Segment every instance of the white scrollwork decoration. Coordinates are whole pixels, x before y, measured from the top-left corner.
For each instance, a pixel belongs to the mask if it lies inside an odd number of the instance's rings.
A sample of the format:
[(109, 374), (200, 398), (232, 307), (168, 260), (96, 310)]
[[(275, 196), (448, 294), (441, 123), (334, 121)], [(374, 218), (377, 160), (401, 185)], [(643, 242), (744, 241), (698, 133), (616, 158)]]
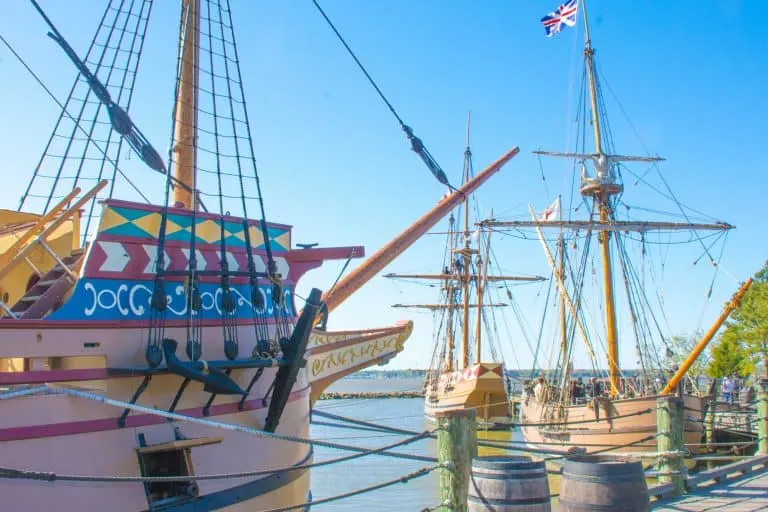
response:
[[(122, 283), (114, 290), (109, 288), (97, 289), (92, 282), (86, 282), (82, 289), (89, 294), (90, 302), (83, 308), (83, 314), (87, 317), (93, 316), (97, 310), (104, 311), (117, 310), (121, 316), (142, 316), (146, 313), (151, 301), (153, 290), (144, 284), (135, 284), (131, 285)], [(175, 316), (184, 316), (187, 311), (187, 292), (184, 285), (173, 286), (172, 293), (166, 295), (168, 311)], [(265, 311), (271, 315), (277, 309), (282, 312), (290, 312), (288, 301), (291, 293), (289, 289), (284, 290), (285, 303), (276, 307), (271, 300), (271, 288), (267, 286), (266, 290), (259, 287), (258, 291), (262, 296), (265, 305), (262, 309), (254, 308), (262, 315)], [(220, 287), (212, 291), (201, 292), (201, 311), (216, 311), (217, 315), (222, 315), (221, 299), (223, 292)], [(232, 293), (236, 300), (237, 307), (253, 308), (253, 303), (241, 291), (235, 288), (230, 288)]]

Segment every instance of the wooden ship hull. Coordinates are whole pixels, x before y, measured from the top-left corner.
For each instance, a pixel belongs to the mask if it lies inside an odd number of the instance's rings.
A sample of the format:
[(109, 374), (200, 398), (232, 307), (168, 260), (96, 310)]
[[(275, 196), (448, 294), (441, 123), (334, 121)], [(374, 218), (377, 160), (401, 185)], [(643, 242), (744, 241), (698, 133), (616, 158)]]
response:
[[(6, 510), (47, 509), (65, 500), (71, 508), (137, 511), (160, 507), (164, 510), (264, 510), (307, 502), (310, 488), (309, 470), (301, 467), (312, 461), (308, 424), (312, 404), (324, 389), (339, 378), (395, 357), (413, 330), (409, 321), (391, 327), (333, 332), (317, 327), (309, 333), (294, 384), (282, 392), (284, 405), (280, 412), (277, 434), (298, 439), (292, 442), (266, 433), (280, 370), (291, 362), (262, 353), (251, 316), (254, 309), (247, 276), (233, 276), (230, 284), (240, 318), (235, 321), (239, 354), (233, 359), (225, 358), (221, 319), (221, 288), (214, 278), (201, 276), (200, 339), (204, 341), (198, 366), (223, 372), (245, 396), (211, 392), (199, 375), (191, 379), (169, 370), (166, 365), (148, 366), (145, 353), (151, 320), (152, 268), (157, 259), (160, 207), (107, 199), (98, 233), (85, 251), (79, 247), (79, 203), (51, 218), (29, 215), (21, 220), (14, 211), (0, 217), (0, 278), (6, 315), (0, 318), (0, 467), (28, 473), (22, 478), (0, 479)], [(291, 249), (290, 226), (267, 223), (272, 253), (282, 279), (279, 292), (272, 281), (261, 279), (258, 284), (263, 306), (255, 310), (270, 315), (268, 338), (277, 338), (277, 317), (295, 321), (294, 287), (303, 274), (329, 260), (364, 256), (363, 247)], [(492, 164), (473, 181), (442, 200), (433, 209), (343, 279), (321, 300), (331, 312), (450, 211), (466, 194), (483, 183), (518, 152), (514, 149)], [(164, 287), (167, 304), (163, 339), (187, 340), (185, 270), (189, 270), (189, 210), (169, 208), (169, 220), (186, 231), (167, 241), (164, 253), (168, 275)], [(176, 475), (250, 475), (193, 481), (194, 485), (155, 489), (141, 479), (156, 454), (177, 457)], [(219, 216), (195, 212), (196, 225), (212, 224), (198, 231), (197, 258), (207, 270), (220, 271)], [(224, 219), (229, 239), (226, 259), (232, 268), (247, 264), (243, 232), (237, 219)], [(257, 268), (266, 267), (264, 244), (257, 229), (250, 232)], [(56, 475), (108, 477), (91, 482), (56, 480)], [(171, 352), (182, 365), (193, 365), (187, 354)], [(131, 481), (108, 481), (122, 475)], [(101, 453), (99, 458), (83, 455)]]
[[(566, 452), (574, 446), (585, 448), (586, 452), (626, 453), (657, 452), (657, 442), (655, 436), (657, 432), (656, 410), (658, 397), (654, 396), (613, 400), (604, 398), (584, 404), (565, 407), (560, 415), (552, 414), (552, 405), (538, 402), (535, 397), (529, 395), (522, 399), (519, 406), (521, 429), (526, 443), (541, 450), (550, 450)], [(693, 452), (699, 451), (703, 435), (703, 399), (687, 394), (684, 398), (684, 440)]]
[[(307, 501), (310, 483), (308, 470), (279, 471), (312, 462), (311, 445), (286, 441), (264, 432), (278, 369), (287, 364), (277, 356), (260, 355), (252, 322), (237, 320), (238, 357), (225, 358), (221, 325), (215, 319), (221, 312), (221, 287), (215, 282), (201, 284), (202, 360), (212, 368), (223, 368), (246, 395), (210, 392), (204, 383), (173, 372), (163, 365), (152, 368), (145, 361), (152, 286), (149, 270), (153, 266), (159, 215), (154, 207), (119, 201), (106, 201), (98, 234), (87, 251), (71, 248), (78, 237), (78, 218), (72, 215), (44, 243), (59, 249), (49, 253), (33, 241), (18, 254), (9, 256), (1, 282), (9, 311), (0, 321), (0, 466), (47, 475), (146, 476), (153, 456), (177, 457), (180, 475), (254, 473), (250, 477), (202, 480), (182, 487), (149, 489), (143, 482), (51, 482), (46, 478), (0, 480), (6, 510), (48, 509), (65, 500), (70, 508), (135, 511), (163, 505), (167, 511), (192, 507), (234, 510), (266, 509)], [(336, 332), (313, 329), (308, 345), (306, 369), (302, 369), (288, 394), (277, 434), (308, 439), (311, 396), (342, 376), (393, 357), (411, 333), (411, 322), (389, 328)], [(271, 245), (282, 275), (283, 304), (273, 301), (271, 283), (261, 283), (265, 313), (280, 307), (287, 318), (296, 318), (293, 290), (302, 274), (326, 260), (364, 255), (363, 247), (290, 250), (290, 227), (270, 223)], [(165, 287), (168, 303), (164, 339), (187, 340), (185, 289), (183, 280), (170, 278)], [(189, 248), (181, 241), (167, 244), (168, 272), (183, 270), (188, 264)], [(210, 267), (218, 266), (216, 239), (197, 245), (198, 258)], [(17, 214), (6, 217), (3, 248), (12, 247), (20, 232)], [(245, 277), (231, 280), (239, 308), (251, 308)], [(233, 266), (246, 265), (244, 247), (231, 242), (227, 258)], [(12, 392), (45, 385), (41, 393), (15, 397)], [(206, 420), (200, 423), (169, 421), (169, 414)], [(170, 217), (182, 226), (189, 211), (176, 211)], [(212, 216), (196, 213), (198, 224), (219, 222)], [(234, 240), (242, 236), (233, 218), (230, 235)], [(217, 423), (253, 429), (249, 432), (234, 431)], [(191, 362), (186, 354), (178, 353), (181, 363)], [(34, 264), (19, 263), (19, 258), (29, 258)], [(56, 260), (71, 263), (65, 270)], [(257, 247), (260, 265), (264, 255)], [(276, 323), (269, 328), (273, 337)]]
[[(431, 210), (324, 293), (313, 287), (298, 312), (294, 295), (299, 278), (326, 261), (364, 257), (363, 247), (292, 248), (291, 226), (268, 222), (258, 179), (229, 4), (182, 0), (172, 144), (167, 164), (127, 114), (135, 77), (151, 9), (143, 2), (107, 6), (104, 16), (116, 12), (113, 21), (100, 24), (87, 55), (82, 60), (36, 3), (32, 4), (50, 28), (50, 35), (80, 71), (18, 209), (26, 209), (29, 200), (38, 214), (0, 210), (0, 476), (3, 510), (47, 510), (55, 508), (120, 511), (245, 510), (302, 507), (311, 499), (309, 465), (313, 459), (309, 427), (312, 404), (326, 387), (339, 378), (395, 357), (412, 331), (411, 321), (384, 328), (332, 332), (325, 329), (329, 314), (405, 250), (519, 152), (513, 148), (460, 189), (441, 199)], [(162, 183), (160, 206), (114, 199), (118, 172), (143, 195), (118, 167), (124, 142)], [(225, 50), (200, 44), (202, 20), (217, 25)], [(130, 54), (129, 63), (102, 67), (97, 53)], [(137, 28), (111, 38), (119, 19), (134, 19)], [(73, 121), (83, 132), (58, 127), (77, 106), (81, 117)], [(98, 184), (79, 198), (81, 180), (92, 180)], [(209, 212), (202, 200), (218, 198), (218, 211)], [(200, 86), (203, 78), (219, 83), (219, 91)], [(217, 98), (227, 98), (228, 109), (217, 113)], [(67, 149), (62, 155), (54, 145), (63, 139)], [(215, 128), (197, 126), (200, 116)], [(205, 169), (209, 184), (197, 177)]]
[(437, 412), (467, 409), (475, 409), (478, 428), (489, 430), (510, 429), (513, 424), (512, 410), (507, 391), (503, 374), (503, 365), (499, 363), (479, 363), (465, 369), (441, 374), (437, 386), (427, 385), (425, 392), (425, 414), (428, 420), (435, 421)]

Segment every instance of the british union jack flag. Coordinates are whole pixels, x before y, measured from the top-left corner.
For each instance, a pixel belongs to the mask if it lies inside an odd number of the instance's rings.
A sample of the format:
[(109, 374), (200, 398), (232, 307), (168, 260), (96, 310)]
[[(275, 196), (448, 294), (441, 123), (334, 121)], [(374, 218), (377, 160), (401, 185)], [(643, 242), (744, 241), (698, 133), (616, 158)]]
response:
[(578, 0), (570, 0), (560, 5), (555, 11), (540, 19), (545, 29), (547, 37), (551, 37), (560, 31), (563, 25), (573, 27), (576, 23), (578, 4)]

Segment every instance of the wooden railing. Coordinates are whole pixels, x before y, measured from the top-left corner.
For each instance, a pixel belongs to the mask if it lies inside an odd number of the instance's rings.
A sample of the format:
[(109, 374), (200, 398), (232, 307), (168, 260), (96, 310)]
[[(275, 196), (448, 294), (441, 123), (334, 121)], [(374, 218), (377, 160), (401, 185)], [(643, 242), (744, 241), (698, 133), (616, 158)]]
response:
[[(81, 191), (77, 187), (50, 211), (40, 218), (36, 225), (21, 237), (0, 259), (4, 263), (0, 267), (0, 281), (8, 275), (19, 263), (26, 261), (39, 276), (41, 273), (27, 257), (28, 252), (37, 245), (41, 246), (55, 261), (55, 266), (59, 266), (73, 278), (77, 280), (77, 274), (65, 264), (61, 257), (47, 243), (45, 239), (65, 222), (77, 214), (83, 206), (108, 184), (108, 180), (102, 180), (73, 204), (65, 210), (66, 205)], [(8, 315), (14, 317), (14, 314), (9, 306), (0, 300), (0, 309)]]

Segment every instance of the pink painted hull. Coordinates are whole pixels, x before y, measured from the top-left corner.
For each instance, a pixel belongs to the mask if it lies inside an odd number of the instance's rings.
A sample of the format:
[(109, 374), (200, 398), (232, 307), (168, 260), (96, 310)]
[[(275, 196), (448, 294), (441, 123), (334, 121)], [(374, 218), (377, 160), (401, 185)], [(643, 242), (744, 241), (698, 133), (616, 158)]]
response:
[[(37, 395), (0, 400), (0, 467), (62, 475), (135, 476), (141, 474), (136, 450), (140, 433), (149, 445), (174, 441), (176, 428), (187, 438), (224, 437), (220, 444), (191, 448), (195, 476), (273, 470), (309, 463), (312, 459), (311, 446), (185, 422), (169, 422), (159, 416), (131, 411), (123, 429), (116, 423), (123, 409), (83, 398), (61, 395)], [(363, 331), (313, 332), (307, 355), (307, 369), (302, 369), (278, 428), (278, 434), (309, 438), (310, 397), (333, 381), (356, 370), (385, 361), (399, 352), (412, 330), (412, 323), (406, 322), (393, 327)], [(10, 357), (32, 358), (109, 355), (110, 367), (143, 367), (144, 351), (135, 349), (141, 329), (50, 329), (43, 331), (13, 328), (13, 324), (0, 322), (0, 352)], [(67, 502), (67, 510), (144, 510), (148, 507), (143, 483), (94, 483), (9, 479), (0, 479), (4, 510), (48, 510), (56, 503)], [(265, 475), (244, 478), (196, 481), (202, 498), (212, 500), (218, 510), (262, 510), (306, 502), (310, 487), (309, 471), (299, 470), (285, 473), (270, 483), (258, 483)], [(116, 400), (129, 401), (144, 377), (108, 375), (105, 369), (93, 368), (82, 370), (42, 370), (2, 376), (27, 379), (26, 384), (43, 381), (46, 375), (55, 376), (59, 386), (95, 392)], [(247, 399), (242, 412), (238, 410), (239, 397), (218, 395), (210, 409), (210, 420), (262, 429), (269, 404), (262, 401), (278, 369), (266, 368)], [(136, 404), (159, 409), (168, 409), (183, 379), (168, 373), (154, 376)], [(199, 383), (192, 381), (182, 395), (174, 412), (202, 419), (202, 408), (210, 396)], [(241, 354), (251, 353), (252, 327), (240, 326)], [(245, 389), (256, 369), (234, 370), (231, 377)], [(210, 343), (203, 346), (203, 359), (221, 358), (220, 347)], [(239, 494), (277, 486), (250, 499), (225, 504)], [(73, 381), (62, 378), (68, 374), (85, 375), (90, 372), (89, 380)], [(83, 340), (101, 339), (100, 345), (86, 352)], [(167, 336), (183, 339), (183, 329), (168, 329)], [(207, 327), (203, 335), (215, 336), (221, 330)], [(183, 360), (187, 359), (180, 348), (178, 355)]]

